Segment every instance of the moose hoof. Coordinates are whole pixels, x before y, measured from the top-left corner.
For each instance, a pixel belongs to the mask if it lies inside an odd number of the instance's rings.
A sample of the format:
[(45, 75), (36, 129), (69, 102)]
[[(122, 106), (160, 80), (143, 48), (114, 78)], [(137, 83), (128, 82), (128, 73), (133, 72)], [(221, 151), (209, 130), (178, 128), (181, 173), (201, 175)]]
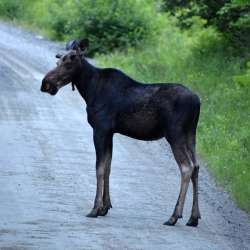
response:
[(186, 226), (197, 227), (198, 225), (198, 218), (196, 218), (190, 217), (189, 221), (187, 222)]
[(110, 208), (111, 207), (104, 207), (100, 209), (98, 213), (99, 216), (103, 216), (107, 215)]
[(177, 220), (177, 218), (172, 216), (173, 217), (169, 217), (171, 218), (162, 225), (174, 226), (176, 224)]
[(93, 218), (99, 217), (98, 216), (99, 209), (97, 208), (93, 208), (90, 213), (87, 214), (86, 217)]

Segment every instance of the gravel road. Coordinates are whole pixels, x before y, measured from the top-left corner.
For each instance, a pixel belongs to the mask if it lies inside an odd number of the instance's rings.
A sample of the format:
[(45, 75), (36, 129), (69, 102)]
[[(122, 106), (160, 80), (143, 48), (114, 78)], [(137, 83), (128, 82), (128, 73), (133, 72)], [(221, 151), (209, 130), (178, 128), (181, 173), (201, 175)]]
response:
[(92, 139), (92, 131), (86, 120), (85, 105), (78, 93), (72, 92), (70, 86), (64, 87), (55, 98), (40, 92), (41, 79), (47, 70), (55, 66), (56, 60), (53, 55), (64, 47), (57, 43), (53, 43), (5, 23), (0, 23), (0, 169), (0, 250), (42, 249), (46, 250), (77, 249), (150, 249), (154, 250), (169, 249), (219, 249), (250, 249), (250, 217), (235, 206), (227, 194), (218, 188), (205, 169), (201, 166), (200, 179), (200, 207), (202, 219), (197, 229), (184, 226), (190, 215), (191, 205), (191, 187), (189, 191), (184, 210), (183, 218), (174, 228), (162, 225), (172, 213), (178, 195), (180, 182), (179, 171), (168, 145), (164, 140), (156, 142), (142, 142), (118, 135), (114, 137), (114, 153), (111, 177), (111, 196), (113, 207), (108, 216), (95, 219), (85, 217), (92, 207), (95, 193), (95, 155)]

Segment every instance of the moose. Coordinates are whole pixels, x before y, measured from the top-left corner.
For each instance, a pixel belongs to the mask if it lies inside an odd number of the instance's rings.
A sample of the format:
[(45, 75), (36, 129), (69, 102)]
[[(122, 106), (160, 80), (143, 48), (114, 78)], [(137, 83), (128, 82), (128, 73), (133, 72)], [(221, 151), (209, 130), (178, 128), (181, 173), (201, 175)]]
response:
[(112, 207), (109, 192), (109, 180), (112, 156), (113, 138), (113, 134), (118, 133), (136, 139), (145, 141), (156, 140), (165, 137), (167, 141), (170, 145), (181, 174), (181, 182), (180, 191), (177, 202), (172, 215), (163, 225), (175, 225), (178, 219), (182, 217), (183, 208), (186, 194), (191, 178), (193, 189), (193, 199), (191, 215), (186, 225), (196, 227), (200, 218), (200, 214), (198, 202), (198, 181), (199, 165), (197, 164), (195, 148), (196, 140), (196, 132), (200, 110), (200, 101), (198, 96), (186, 87), (180, 84), (174, 83), (159, 83), (145, 84), (134, 80), (120, 70), (112, 68), (98, 68), (89, 63), (84, 55), (85, 50), (89, 44), (88, 39), (74, 40), (67, 44), (66, 49), (68, 50), (62, 55), (55, 56), (59, 59), (55, 68), (47, 73), (42, 81), (41, 91), (54, 95), (64, 86), (72, 82), (73, 91), (75, 86), (86, 103), (87, 119), (93, 130), (93, 138), (96, 154), (96, 172), (97, 186), (95, 199), (93, 208), (86, 217), (92, 217), (105, 216)]

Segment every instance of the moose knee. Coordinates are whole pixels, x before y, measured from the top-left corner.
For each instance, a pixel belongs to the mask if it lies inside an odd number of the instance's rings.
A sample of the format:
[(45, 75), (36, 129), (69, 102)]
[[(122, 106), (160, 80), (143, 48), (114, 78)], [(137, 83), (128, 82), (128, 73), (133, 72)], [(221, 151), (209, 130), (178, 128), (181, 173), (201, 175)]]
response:
[(97, 168), (96, 173), (97, 178), (103, 178), (104, 176), (105, 171), (105, 167), (103, 164)]
[(181, 165), (181, 173), (183, 178), (188, 178), (188, 180), (191, 176), (193, 172), (194, 168), (194, 167), (187, 165), (183, 165), (185, 164)]

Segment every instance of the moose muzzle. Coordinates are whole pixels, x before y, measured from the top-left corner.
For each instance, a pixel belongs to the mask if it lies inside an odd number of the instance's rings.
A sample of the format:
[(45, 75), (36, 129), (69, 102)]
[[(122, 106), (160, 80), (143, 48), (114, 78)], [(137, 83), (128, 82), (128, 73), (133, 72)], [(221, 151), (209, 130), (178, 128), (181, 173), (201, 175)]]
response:
[(59, 89), (56, 83), (53, 82), (56, 82), (54, 78), (56, 78), (52, 75), (54, 75), (54, 72), (52, 71), (50, 71), (44, 78), (42, 81), (41, 90), (42, 92), (46, 92), (52, 95), (55, 95), (58, 91)]
[(52, 95), (54, 95), (58, 92), (58, 88), (57, 86), (46, 81), (45, 77), (42, 82), (41, 89), (42, 92), (46, 92)]

